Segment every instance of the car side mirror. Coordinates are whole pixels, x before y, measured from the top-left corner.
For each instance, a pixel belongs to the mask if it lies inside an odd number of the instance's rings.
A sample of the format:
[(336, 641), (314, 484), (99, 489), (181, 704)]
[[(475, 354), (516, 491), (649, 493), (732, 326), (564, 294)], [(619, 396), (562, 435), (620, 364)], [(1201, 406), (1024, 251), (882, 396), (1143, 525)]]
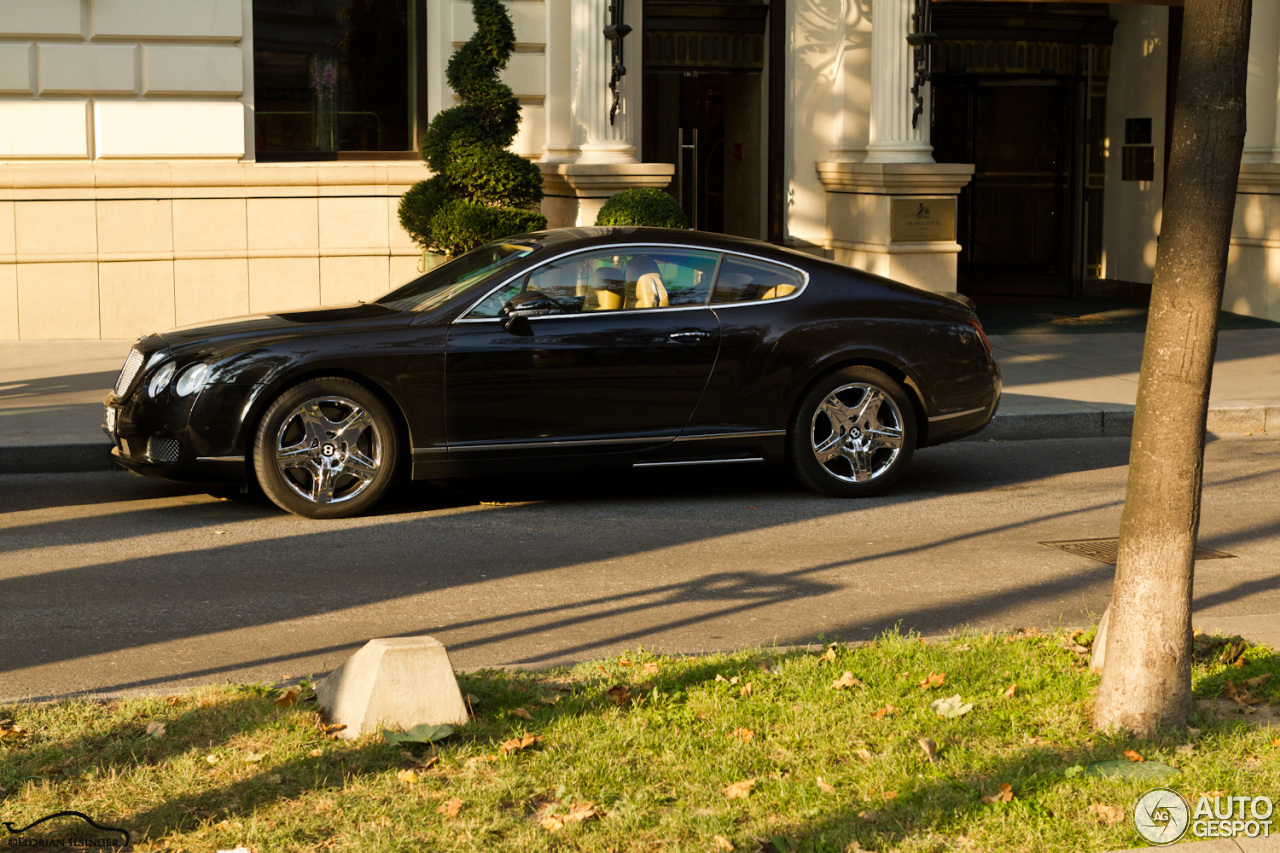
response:
[(554, 300), (544, 294), (536, 292), (525, 292), (517, 295), (507, 302), (502, 311), (503, 317), (503, 328), (515, 334), (528, 335), (533, 333), (527, 318), (558, 313), (560, 306)]

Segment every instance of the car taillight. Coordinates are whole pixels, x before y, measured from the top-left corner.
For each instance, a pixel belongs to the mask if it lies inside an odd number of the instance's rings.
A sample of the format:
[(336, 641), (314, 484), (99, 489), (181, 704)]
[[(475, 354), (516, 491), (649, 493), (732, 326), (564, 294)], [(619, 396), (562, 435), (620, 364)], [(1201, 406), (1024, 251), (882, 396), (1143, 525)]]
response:
[(979, 319), (976, 314), (970, 314), (970, 322), (982, 343), (986, 352), (989, 357), (993, 356), (992, 348)]

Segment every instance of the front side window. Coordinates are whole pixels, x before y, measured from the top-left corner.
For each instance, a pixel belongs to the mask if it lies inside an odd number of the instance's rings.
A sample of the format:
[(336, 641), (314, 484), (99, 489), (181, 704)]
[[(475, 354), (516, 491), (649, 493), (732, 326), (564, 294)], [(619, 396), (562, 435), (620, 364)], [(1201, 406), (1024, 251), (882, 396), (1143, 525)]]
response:
[(552, 313), (563, 314), (668, 308), (706, 304), (711, 292), (711, 285), (720, 255), (713, 252), (679, 248), (637, 246), (633, 247), (615, 247), (558, 258), (539, 267), (490, 295), (467, 315), (468, 319), (500, 317), (506, 304), (517, 295), (533, 293), (549, 297), (556, 307)]
[(258, 160), (303, 160), (336, 159), (342, 156), (385, 156), (414, 151), (414, 110), (412, 78), (420, 17), (420, 0), (253, 0), (255, 103), (255, 144)]

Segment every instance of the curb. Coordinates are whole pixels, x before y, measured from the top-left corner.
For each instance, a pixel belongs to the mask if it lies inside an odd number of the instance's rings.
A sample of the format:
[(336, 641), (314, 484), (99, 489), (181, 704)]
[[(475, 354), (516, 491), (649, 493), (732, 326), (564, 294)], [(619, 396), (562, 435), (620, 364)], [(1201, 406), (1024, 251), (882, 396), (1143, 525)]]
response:
[[(963, 441), (1008, 441), (1083, 438), (1129, 437), (1132, 433), (1134, 414), (1131, 406), (1111, 409), (1053, 412), (997, 413), (983, 430)], [(54, 445), (17, 446), (0, 446), (0, 474), (79, 473), (113, 470), (115, 466), (110, 455), (111, 444), (104, 442), (74, 442)], [(1261, 435), (1270, 430), (1280, 435), (1280, 406), (1251, 406), (1210, 408), (1207, 419), (1207, 433), (1216, 437)]]
[(81, 442), (52, 445), (14, 446), (0, 447), (0, 474), (79, 473), (112, 470), (115, 466), (111, 456), (112, 444), (104, 442), (85, 443)]

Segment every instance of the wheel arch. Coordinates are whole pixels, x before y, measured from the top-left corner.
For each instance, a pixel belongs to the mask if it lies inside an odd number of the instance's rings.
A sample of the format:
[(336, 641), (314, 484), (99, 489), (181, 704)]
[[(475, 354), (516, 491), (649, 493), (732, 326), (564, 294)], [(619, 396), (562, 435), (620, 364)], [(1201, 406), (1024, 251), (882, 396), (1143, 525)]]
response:
[(385, 387), (360, 372), (338, 367), (316, 367), (277, 378), (258, 395), (242, 425), (245, 450), (245, 472), (247, 482), (254, 482), (256, 477), (253, 442), (261, 423), (272, 403), (288, 390), (308, 381), (329, 378), (339, 378), (354, 382), (376, 396), (387, 408), (395, 422), (396, 436), (402, 450), (398, 455), (396, 470), (397, 479), (411, 468), (412, 448), (407, 415), (398, 401)]
[[(791, 423), (795, 416), (796, 410), (814, 387), (835, 373), (850, 367), (869, 367), (883, 372), (902, 387), (910, 402), (916, 419), (916, 448), (928, 446), (928, 422), (923, 403), (923, 392), (915, 378), (900, 366), (889, 360), (870, 354), (850, 354), (831, 362), (825, 363), (807, 379), (790, 400), (787, 411), (787, 424)], [(791, 434), (788, 429), (786, 453), (790, 453)]]

